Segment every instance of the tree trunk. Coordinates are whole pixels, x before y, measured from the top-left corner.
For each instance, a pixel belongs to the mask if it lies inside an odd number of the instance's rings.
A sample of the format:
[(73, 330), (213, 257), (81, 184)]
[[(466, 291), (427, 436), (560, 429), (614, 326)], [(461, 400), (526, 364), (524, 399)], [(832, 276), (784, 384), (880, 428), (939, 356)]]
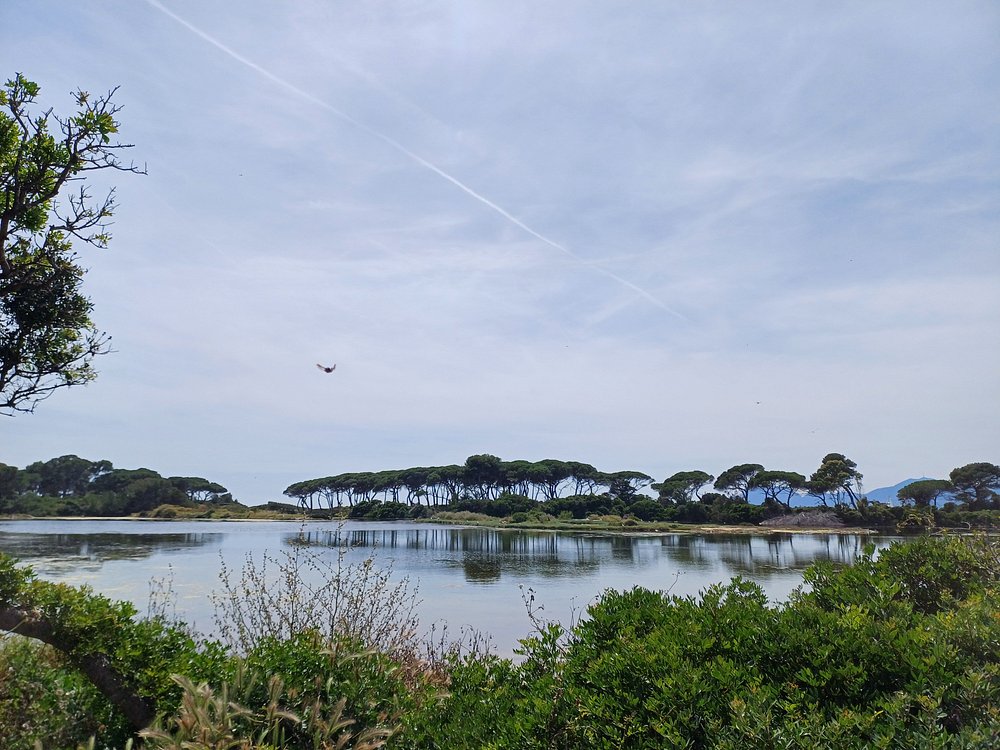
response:
[(57, 634), (51, 623), (29, 610), (12, 606), (0, 606), (0, 629), (41, 641), (52, 646), (65, 654), (115, 707), (122, 712), (129, 724), (137, 731), (148, 727), (155, 718), (155, 711), (126, 681), (114, 668), (106, 655), (100, 653), (80, 655), (72, 653), (77, 644)]

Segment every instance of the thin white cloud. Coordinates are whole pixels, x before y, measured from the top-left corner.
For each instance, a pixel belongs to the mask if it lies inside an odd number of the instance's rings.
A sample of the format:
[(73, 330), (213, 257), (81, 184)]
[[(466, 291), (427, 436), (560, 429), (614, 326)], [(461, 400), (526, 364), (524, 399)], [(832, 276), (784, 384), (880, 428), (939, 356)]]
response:
[[(587, 261), (562, 244), (540, 233), (491, 200), (435, 164), (412, 151), (390, 136), (362, 122), (324, 100), (280, 77), (224, 44), (214, 37), (178, 15), (155, 0), (146, 0), (147, 4), (164, 14), (238, 62), (248, 67), (267, 79), (305, 100), (328, 111), (337, 117), (385, 143), (394, 149), (453, 185), (525, 232), (549, 246), (585, 265)], [(587, 266), (633, 291), (648, 302), (682, 320), (688, 320), (686, 316), (670, 307), (644, 288), (611, 271), (595, 266)]]
[[(15, 22), (0, 27), (0, 58), (37, 80), (57, 113), (71, 104), (59, 92), (122, 83), (123, 133), (150, 167), (150, 177), (119, 181), (121, 204), (109, 253), (82, 252), (97, 323), (114, 335), (117, 354), (97, 363), (102, 375), (93, 385), (58, 394), (31, 417), (0, 423), (1, 462), (20, 464), (67, 453), (213, 478), (253, 467), (232, 489), (245, 501), (273, 499), (283, 488), (268, 478), (452, 461), (483, 450), (508, 458), (566, 457), (663, 476), (688, 467), (714, 472), (747, 459), (807, 473), (832, 449), (855, 457), (873, 487), (918, 474), (939, 475), (1000, 443), (997, 179), (1000, 169), (991, 131), (999, 120), (995, 2), (913, 3), (905, 21), (876, 4), (613, 4), (572, 2), (444, 3), (153, 0), (206, 30), (225, 29), (226, 49), (149, 4), (12, 0), (2, 6)], [(343, 115), (348, 114), (453, 176), (474, 176), (475, 196)], [(683, 326), (604, 270), (638, 286), (694, 320)], [(479, 198), (485, 198), (577, 257), (541, 240)], [(339, 361), (336, 379), (317, 373), (314, 362)]]

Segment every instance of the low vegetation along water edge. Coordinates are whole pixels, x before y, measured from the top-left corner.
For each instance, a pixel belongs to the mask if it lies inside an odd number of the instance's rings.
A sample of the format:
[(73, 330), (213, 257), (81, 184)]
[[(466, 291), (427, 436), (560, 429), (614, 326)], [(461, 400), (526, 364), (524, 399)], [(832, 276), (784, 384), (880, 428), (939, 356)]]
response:
[(769, 748), (994, 748), (1000, 738), (1000, 548), (995, 537), (924, 537), (861, 556), (846, 568), (818, 562), (805, 572), (806, 586), (784, 603), (772, 604), (756, 584), (740, 579), (711, 587), (693, 598), (640, 589), (606, 592), (570, 627), (537, 619), (520, 644), (518, 661), (491, 655), (475, 637), (431, 643), (417, 639), (407, 592), (392, 584), (367, 562), (330, 566), (321, 594), (303, 583), (302, 570), (315, 564), (307, 548), (293, 548), (275, 564), (283, 585), (265, 586), (262, 566), (232, 573), (220, 598), (218, 640), (205, 640), (163, 614), (139, 617), (132, 605), (108, 599), (90, 590), (42, 581), (11, 558), (0, 557), (0, 628), (19, 635), (0, 640), (0, 732), (10, 747), (125, 749), (140, 736), (148, 748), (272, 750), (354, 748)]

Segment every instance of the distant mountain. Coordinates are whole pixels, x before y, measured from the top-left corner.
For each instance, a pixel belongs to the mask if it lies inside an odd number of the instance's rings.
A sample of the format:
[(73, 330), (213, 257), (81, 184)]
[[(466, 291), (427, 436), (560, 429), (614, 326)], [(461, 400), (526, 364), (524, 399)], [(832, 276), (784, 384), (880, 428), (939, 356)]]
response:
[(919, 478), (912, 478), (904, 480), (890, 487), (883, 487), (868, 491), (865, 493), (869, 500), (882, 502), (888, 504), (898, 504), (897, 495), (898, 490), (914, 482), (929, 479), (928, 477), (921, 477)]
[[(907, 479), (889, 487), (882, 487), (864, 492), (869, 500), (881, 502), (888, 504), (898, 504), (897, 495), (898, 490), (914, 482), (929, 479), (925, 477)], [(819, 505), (820, 501), (815, 497), (806, 495), (792, 497), (791, 507), (806, 507)], [(765, 498), (762, 490), (754, 490), (750, 492), (749, 501), (755, 504), (761, 504)]]

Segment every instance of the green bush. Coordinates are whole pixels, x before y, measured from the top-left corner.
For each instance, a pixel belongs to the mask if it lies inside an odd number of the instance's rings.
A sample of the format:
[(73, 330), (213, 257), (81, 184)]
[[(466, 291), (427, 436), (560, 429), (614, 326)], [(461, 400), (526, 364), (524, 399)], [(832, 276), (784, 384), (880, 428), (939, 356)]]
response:
[(15, 636), (2, 636), (0, 640), (0, 733), (3, 748), (33, 748), (36, 742), (47, 748), (74, 748), (96, 735), (113, 736), (123, 741), (131, 734), (110, 708), (104, 698), (82, 674), (67, 663), (66, 659), (55, 650), (38, 642)]
[[(519, 644), (520, 661), (450, 651), (424, 662), (412, 651), (383, 654), (341, 637), (330, 641), (308, 631), (258, 640), (241, 660), (210, 644), (194, 644), (179, 630), (135, 618), (128, 605), (111, 603), (87, 591), (42, 584), (0, 557), (0, 604), (14, 596), (52, 617), (90, 649), (103, 648), (168, 715), (148, 739), (154, 748), (207, 747), (191, 743), (196, 725), (224, 746), (281, 750), (333, 747), (331, 726), (342, 728), (346, 747), (379, 746), (409, 750), (472, 748), (556, 750), (683, 747), (696, 748), (993, 748), (1000, 733), (1000, 547), (994, 539), (923, 538), (862, 554), (852, 566), (813, 565), (805, 574), (806, 585), (784, 604), (772, 605), (758, 585), (739, 579), (707, 589), (698, 597), (677, 597), (642, 589), (605, 592), (572, 628), (536, 621), (536, 632)], [(71, 672), (72, 654), (63, 662), (45, 649), (21, 645), (0, 648), (0, 731), (20, 744), (51, 738), (70, 748), (84, 732), (96, 732), (109, 747), (126, 736), (100, 696)]]
[[(304, 632), (284, 640), (270, 639), (262, 642), (242, 660), (230, 662), (226, 681), (237, 679), (237, 670), (280, 679), (285, 687), (284, 707), (296, 713), (306, 715), (313, 704), (332, 706), (344, 700), (344, 714), (361, 726), (388, 729), (396, 724), (401, 716), (412, 711), (423, 689), (418, 678), (409, 684), (404, 680), (405, 672), (398, 661), (368, 649), (359, 643), (342, 642), (330, 644), (313, 633)], [(269, 699), (268, 679), (262, 679), (246, 692), (245, 701), (249, 706), (267, 706)], [(286, 748), (310, 748), (308, 725), (289, 729)]]
[(708, 507), (699, 502), (690, 502), (669, 507), (669, 520), (675, 521), (681, 523), (697, 524), (707, 522), (710, 517), (710, 511)]
[(712, 503), (709, 510), (710, 514), (710, 519), (713, 523), (724, 524), (758, 524), (769, 516), (765, 506), (747, 503), (741, 499), (727, 498), (723, 500)]
[(638, 588), (627, 592), (608, 591), (590, 608), (585, 619), (567, 633), (554, 626), (523, 642), (524, 663), (481, 660), (451, 666), (449, 696), (438, 710), (412, 715), (406, 730), (392, 740), (392, 747), (589, 748), (744, 748), (993, 747), (1000, 732), (1000, 608), (995, 546), (972, 549), (966, 541), (925, 539), (893, 546), (876, 559), (869, 552), (852, 567), (815, 566), (806, 576), (811, 585), (786, 604), (773, 607), (757, 585), (739, 580), (709, 589), (699, 598), (679, 598)]
[(981, 510), (973, 511), (958, 509), (955, 503), (949, 502), (944, 504), (942, 510), (934, 512), (936, 525), (945, 528), (954, 528), (995, 529), (1000, 528), (1000, 510)]
[[(587, 494), (562, 497), (546, 500), (541, 506), (545, 512), (557, 516), (568, 511), (577, 519), (583, 519), (594, 513), (605, 515), (609, 513), (614, 501), (610, 494)], [(624, 503), (620, 504), (624, 507)]]
[(629, 512), (637, 518), (644, 521), (654, 521), (663, 520), (666, 515), (664, 506), (656, 500), (648, 499), (643, 499), (630, 505)]
[[(159, 619), (136, 619), (137, 612), (131, 603), (111, 600), (94, 593), (88, 586), (76, 587), (36, 579), (30, 568), (17, 566), (11, 558), (0, 554), (0, 608), (13, 608), (47, 624), (50, 642), (61, 644), (62, 653), (48, 663), (52, 668), (25, 676), (52, 684), (69, 679), (80, 682), (79, 669), (86, 660), (95, 655), (106, 656), (107, 665), (125, 680), (130, 689), (154, 707), (170, 710), (179, 699), (180, 689), (171, 677), (175, 674), (184, 674), (198, 680), (218, 673), (227, 657), (224, 649), (216, 644), (197, 644), (184, 627), (167, 623)], [(97, 700), (104, 708), (94, 714), (106, 741), (123, 743), (132, 733), (123, 716), (102, 698)], [(43, 704), (25, 718), (26, 725), (44, 727), (52, 720), (42, 710)]]

